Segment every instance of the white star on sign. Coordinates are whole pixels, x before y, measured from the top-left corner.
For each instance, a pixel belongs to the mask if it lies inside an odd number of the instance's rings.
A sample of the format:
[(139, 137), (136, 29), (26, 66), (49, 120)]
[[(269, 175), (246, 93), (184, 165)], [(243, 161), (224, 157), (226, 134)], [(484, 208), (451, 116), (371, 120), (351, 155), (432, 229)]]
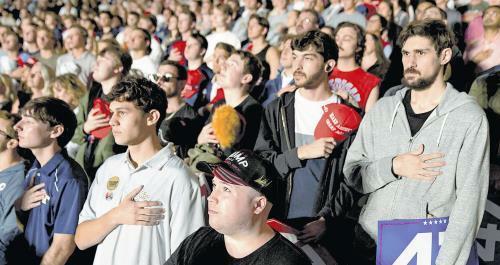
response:
[(427, 225), (427, 221), (424, 221), (423, 224), (426, 225)]
[(447, 220), (446, 219), (442, 222), (447, 223)]
[(440, 218), (439, 223), (442, 224), (442, 220)]
[(435, 219), (434, 224), (437, 224), (439, 222), (436, 220)]

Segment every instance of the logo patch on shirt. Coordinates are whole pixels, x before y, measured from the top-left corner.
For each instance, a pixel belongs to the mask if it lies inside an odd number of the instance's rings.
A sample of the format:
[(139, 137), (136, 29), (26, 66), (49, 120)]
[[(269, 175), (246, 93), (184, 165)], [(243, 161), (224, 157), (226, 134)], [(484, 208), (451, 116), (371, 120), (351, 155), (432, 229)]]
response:
[(50, 198), (50, 195), (49, 197), (46, 193), (45, 196), (43, 198), (41, 202), (44, 204), (47, 204), (49, 202)]
[(5, 189), (6, 185), (6, 183), (0, 183), (0, 191), (3, 191)]
[(105, 193), (105, 199), (108, 200), (108, 201), (113, 199), (113, 192), (108, 191), (108, 192)]
[(111, 191), (115, 190), (117, 187), (119, 183), (119, 178), (118, 176), (114, 176), (110, 178), (109, 178), (107, 182), (107, 189)]

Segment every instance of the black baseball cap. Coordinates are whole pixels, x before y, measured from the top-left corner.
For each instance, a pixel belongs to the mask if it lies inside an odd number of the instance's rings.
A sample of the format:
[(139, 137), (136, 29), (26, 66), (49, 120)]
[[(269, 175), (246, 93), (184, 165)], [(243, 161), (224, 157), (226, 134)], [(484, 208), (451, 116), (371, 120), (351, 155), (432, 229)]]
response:
[(241, 150), (233, 153), (226, 158), (223, 162), (217, 163), (210, 163), (202, 161), (196, 164), (196, 168), (201, 171), (211, 175), (229, 184), (237, 185), (248, 186), (256, 190), (265, 196), (267, 200), (273, 203), (275, 199), (276, 171), (273, 165), (249, 150)]

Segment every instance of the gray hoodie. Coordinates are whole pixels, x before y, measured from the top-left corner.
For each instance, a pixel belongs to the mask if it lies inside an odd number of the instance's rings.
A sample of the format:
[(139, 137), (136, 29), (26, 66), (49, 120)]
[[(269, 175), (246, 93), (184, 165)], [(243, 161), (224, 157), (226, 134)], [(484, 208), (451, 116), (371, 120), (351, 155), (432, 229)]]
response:
[[(344, 169), (347, 182), (358, 191), (369, 195), (368, 200), (361, 212), (359, 222), (364, 229), (376, 241), (378, 220), (415, 219), (433, 217), (449, 217), (449, 222), (436, 264), (466, 264), (471, 248), (480, 225), (484, 210), (488, 186), (489, 166), (489, 148), (488, 123), (485, 114), (472, 97), (457, 91), (448, 83), (445, 93), (440, 103), (425, 122), (421, 129), (412, 138), (402, 99), (409, 88), (403, 88), (393, 96), (381, 98), (374, 107), (364, 118), (353, 143), (348, 152)], [(392, 160), (396, 155), (417, 149), (420, 144), (424, 144), (424, 154), (443, 152), (446, 165), (440, 169), (444, 173), (431, 182), (392, 175)]]

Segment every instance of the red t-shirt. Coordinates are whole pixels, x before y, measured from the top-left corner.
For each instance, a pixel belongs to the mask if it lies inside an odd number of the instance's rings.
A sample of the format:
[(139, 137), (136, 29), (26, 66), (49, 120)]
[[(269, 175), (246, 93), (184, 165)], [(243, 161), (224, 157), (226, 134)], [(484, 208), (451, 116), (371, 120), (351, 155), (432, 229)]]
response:
[(365, 71), (361, 68), (348, 72), (341, 71), (336, 68), (332, 71), (329, 77), (329, 82), (330, 88), (334, 91), (344, 90), (348, 92), (355, 100), (359, 105), (363, 109), (365, 109), (366, 103), (369, 96), (371, 92), (374, 87), (378, 86), (381, 80), (377, 77)]
[(186, 85), (181, 93), (181, 96), (186, 99), (190, 99), (191, 98), (198, 93), (201, 84), (206, 78), (206, 76), (205, 76), (200, 68), (193, 70), (188, 70), (187, 73), (187, 80)]

